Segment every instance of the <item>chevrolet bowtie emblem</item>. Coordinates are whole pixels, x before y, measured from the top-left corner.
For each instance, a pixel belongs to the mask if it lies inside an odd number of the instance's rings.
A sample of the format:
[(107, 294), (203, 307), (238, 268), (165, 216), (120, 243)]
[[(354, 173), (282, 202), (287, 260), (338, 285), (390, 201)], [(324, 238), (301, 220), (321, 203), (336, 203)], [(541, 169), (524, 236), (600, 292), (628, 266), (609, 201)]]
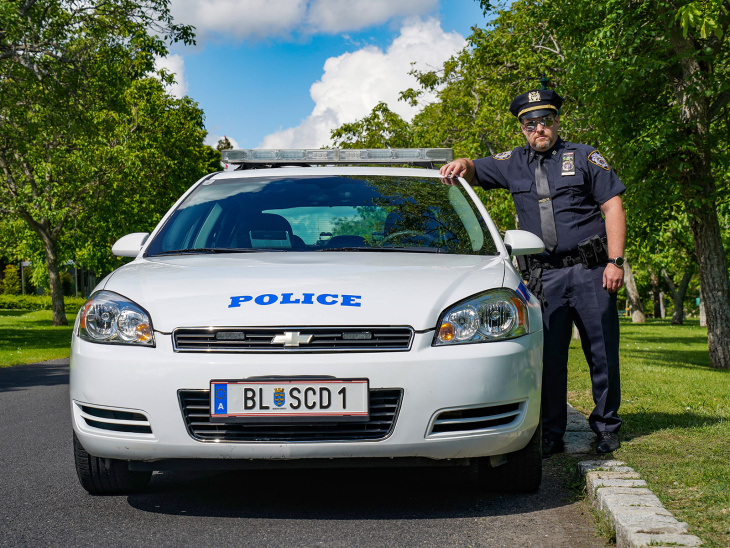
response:
[(301, 335), (300, 332), (285, 332), (282, 334), (278, 334), (272, 339), (271, 344), (282, 344), (286, 347), (297, 347), (301, 344), (305, 344), (310, 342), (313, 336), (314, 335)]

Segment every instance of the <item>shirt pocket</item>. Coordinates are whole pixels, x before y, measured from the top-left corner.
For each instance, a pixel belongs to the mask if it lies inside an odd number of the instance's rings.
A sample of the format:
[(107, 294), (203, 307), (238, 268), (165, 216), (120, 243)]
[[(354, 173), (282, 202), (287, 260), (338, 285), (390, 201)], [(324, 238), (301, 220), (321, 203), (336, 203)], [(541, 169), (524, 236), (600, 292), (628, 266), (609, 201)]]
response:
[(517, 209), (526, 214), (536, 202), (535, 196), (533, 196), (534, 180), (530, 179), (518, 179), (512, 181), (509, 188)]
[(578, 171), (575, 175), (561, 176), (555, 183), (555, 191), (554, 200), (565, 204), (569, 204), (574, 207), (584, 205), (593, 201), (590, 187), (584, 179), (582, 172)]

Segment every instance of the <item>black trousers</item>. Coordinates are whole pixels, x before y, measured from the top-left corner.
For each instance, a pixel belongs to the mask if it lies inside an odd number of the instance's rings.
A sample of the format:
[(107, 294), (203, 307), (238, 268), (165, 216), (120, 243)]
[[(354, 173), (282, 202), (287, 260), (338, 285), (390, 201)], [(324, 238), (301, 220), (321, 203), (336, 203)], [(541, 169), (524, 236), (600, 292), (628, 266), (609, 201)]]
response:
[(604, 265), (586, 269), (581, 265), (544, 271), (542, 278), (545, 298), (548, 303), (543, 312), (544, 342), (543, 363), (542, 406), (543, 437), (554, 440), (562, 438), (566, 430), (567, 372), (568, 352), (571, 339), (573, 321), (579, 330), (582, 346), (590, 371), (593, 398), (595, 406), (589, 418), (589, 424), (594, 432), (617, 432), (622, 424), (618, 414), (621, 397), (619, 367), (619, 324), (615, 293), (610, 293), (602, 287)]

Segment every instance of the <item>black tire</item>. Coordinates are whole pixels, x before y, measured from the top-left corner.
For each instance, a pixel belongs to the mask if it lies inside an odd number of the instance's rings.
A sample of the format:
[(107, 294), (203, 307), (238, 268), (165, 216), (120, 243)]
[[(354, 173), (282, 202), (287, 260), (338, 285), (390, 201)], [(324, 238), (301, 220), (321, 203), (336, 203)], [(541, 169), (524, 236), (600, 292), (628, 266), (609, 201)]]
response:
[(506, 455), (507, 462), (499, 466), (492, 468), (489, 457), (481, 458), (478, 466), (479, 476), (479, 486), (483, 489), (490, 491), (529, 493), (539, 489), (542, 478), (542, 427), (539, 425), (526, 447), (516, 452)]
[(82, 486), (89, 494), (96, 495), (127, 494), (139, 491), (146, 487), (152, 475), (152, 471), (129, 471), (127, 461), (95, 457), (89, 454), (83, 447), (74, 432), (73, 438), (75, 466), (78, 478)]

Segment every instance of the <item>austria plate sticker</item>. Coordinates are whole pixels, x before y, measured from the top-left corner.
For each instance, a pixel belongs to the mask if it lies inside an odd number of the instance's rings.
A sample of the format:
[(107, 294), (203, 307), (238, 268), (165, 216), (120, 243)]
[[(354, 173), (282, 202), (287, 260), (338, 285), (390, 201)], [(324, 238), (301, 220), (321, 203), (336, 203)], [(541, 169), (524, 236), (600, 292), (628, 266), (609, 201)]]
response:
[(215, 384), (214, 387), (214, 409), (213, 414), (217, 415), (220, 414), (227, 414), (227, 384)]

